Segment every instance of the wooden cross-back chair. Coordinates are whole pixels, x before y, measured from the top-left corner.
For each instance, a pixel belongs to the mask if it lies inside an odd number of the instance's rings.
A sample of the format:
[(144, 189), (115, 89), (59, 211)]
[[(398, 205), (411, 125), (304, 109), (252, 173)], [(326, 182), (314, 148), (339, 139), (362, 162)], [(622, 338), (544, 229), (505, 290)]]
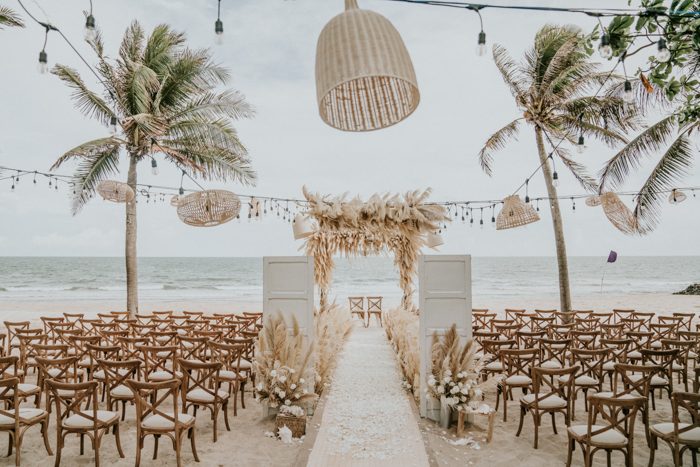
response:
[(72, 324), (77, 325), (79, 320), (84, 318), (84, 313), (65, 313), (64, 311), (63, 315), (65, 319), (65, 322), (74, 323)]
[(641, 351), (645, 349), (649, 349), (651, 340), (654, 333), (642, 331), (628, 331), (625, 336), (633, 341), (627, 356), (629, 363), (635, 363), (641, 361), (642, 357)]
[(15, 377), (0, 379), (0, 421), (0, 432), (7, 432), (9, 435), (8, 448), (8, 456), (15, 450), (15, 465), (19, 467), (21, 462), (21, 447), (24, 436), (28, 429), (38, 424), (41, 425), (41, 431), (46, 451), (50, 456), (53, 455), (48, 438), (48, 428), (49, 414), (44, 410), (37, 408), (20, 408), (20, 401), (19, 379)]
[(600, 343), (601, 348), (606, 348), (610, 349), (610, 359), (603, 364), (603, 372), (609, 376), (611, 387), (613, 383), (613, 378), (615, 371), (615, 366), (619, 363), (627, 363), (628, 361), (627, 355), (633, 342), (631, 339), (621, 339), (601, 338)]
[(221, 339), (232, 338), (236, 336), (238, 327), (236, 324), (228, 323), (216, 323), (211, 326), (212, 332), (217, 332), (221, 335)]
[(19, 367), (18, 375), (21, 381), (25, 383), (25, 378), (31, 368), (32, 369), (36, 370), (36, 363), (35, 358), (37, 354), (35, 345), (47, 344), (47, 337), (45, 334), (33, 335), (24, 335), (18, 334), (17, 338), (19, 342)]
[[(71, 356), (56, 358), (41, 357), (37, 355), (36, 359), (39, 370), (38, 384), (45, 390), (46, 400), (46, 411), (51, 411), (52, 400), (54, 396), (47, 386), (47, 381), (74, 383), (78, 382), (80, 378), (77, 366), (77, 357)], [(74, 394), (68, 392), (64, 392), (62, 397), (69, 398)]]
[(178, 364), (184, 375), (182, 384), (183, 388), (182, 396), (183, 410), (187, 414), (189, 407), (193, 407), (193, 414), (196, 418), (198, 408), (203, 407), (210, 410), (213, 423), (213, 442), (218, 441), (217, 424), (219, 412), (223, 411), (226, 430), (230, 432), (227, 407), (230, 393), (221, 389), (220, 371), (223, 363), (217, 361), (211, 362), (201, 362), (179, 359)]
[(180, 356), (183, 360), (198, 361), (207, 361), (207, 354), (209, 338), (205, 337), (188, 337), (182, 336), (178, 339), (179, 343), (179, 352)]
[[(684, 392), (674, 392), (671, 399), (672, 409), (672, 422), (668, 422), (655, 424), (650, 427), (651, 438), (649, 467), (653, 467), (655, 452), (658, 448), (658, 440), (660, 439), (667, 443), (671, 450), (674, 466), (681, 466), (683, 455), (686, 451), (691, 451), (693, 467), (697, 465), (697, 455), (700, 448), (700, 394)], [(687, 417), (681, 418), (681, 411), (687, 412)]]
[(551, 326), (556, 324), (556, 317), (552, 316), (532, 316), (530, 319), (530, 329), (534, 332), (545, 331)]
[(539, 340), (546, 336), (546, 330), (536, 331), (525, 331), (521, 330), (516, 332), (516, 340), (520, 348), (537, 348), (539, 345)]
[(19, 358), (15, 355), (8, 355), (6, 356), (0, 357), (0, 379), (9, 378), (18, 378), (19, 381), (17, 385), (18, 396), (21, 401), (34, 395), (36, 408), (40, 408), (41, 394), (41, 387), (38, 385), (28, 383), (24, 383), (22, 379), (18, 377)]
[(178, 346), (168, 346), (150, 345), (148, 346), (138, 346), (141, 353), (139, 360), (144, 361), (144, 377), (146, 381), (156, 382), (182, 378), (182, 373), (177, 370), (177, 358)]
[(691, 312), (674, 312), (671, 316), (682, 318), (681, 325), (679, 331), (692, 331), (692, 322), (695, 317), (695, 313)]
[(134, 317), (138, 322), (138, 323), (142, 325), (146, 325), (150, 324), (153, 319), (157, 317), (157, 315), (150, 313), (152, 314), (138, 314), (138, 313), (134, 315)]
[[(196, 449), (195, 437), (196, 433), (194, 416), (181, 412), (179, 408), (179, 391), (182, 381), (175, 379), (159, 382), (144, 382), (133, 380), (127, 380), (127, 385), (131, 388), (135, 396), (136, 410), (137, 442), (135, 466), (140, 467), (141, 454), (146, 436), (154, 436), (154, 449), (153, 460), (157, 459), (158, 451), (158, 441), (161, 436), (166, 436), (172, 441), (176, 456), (176, 466), (181, 467), (181, 453), (182, 437), (186, 432), (190, 439), (192, 451), (195, 461), (200, 462)], [(163, 406), (168, 400), (171, 404), (171, 408), (165, 410)]]
[[(565, 425), (569, 427), (571, 418), (571, 398), (573, 394), (573, 376), (578, 371), (578, 367), (573, 367), (557, 369), (548, 369), (535, 366), (532, 370), (533, 386), (533, 393), (520, 397), (520, 420), (516, 437), (520, 437), (525, 416), (528, 412), (532, 415), (534, 424), (534, 449), (538, 449), (538, 435), (542, 417), (547, 414), (551, 415), (553, 432), (557, 434), (555, 414), (560, 413), (564, 415)], [(566, 377), (566, 382), (562, 384), (557, 381), (562, 377)]]
[(174, 310), (155, 310), (151, 312), (151, 315), (153, 315), (161, 319), (166, 319), (170, 317), (174, 312)]
[(364, 296), (354, 296), (352, 297), (348, 297), (349, 306), (351, 314), (351, 318), (355, 316), (359, 317), (365, 327), (367, 326), (366, 317), (366, 313), (364, 305)]
[(540, 360), (539, 367), (547, 369), (560, 369), (568, 366), (568, 355), (572, 340), (570, 339), (555, 339), (543, 338), (539, 340), (538, 345), (540, 353)]
[(677, 333), (678, 323), (652, 323), (649, 330), (653, 335), (650, 341), (650, 348), (655, 349), (660, 349), (663, 347), (662, 340), (677, 340)]
[(4, 321), (3, 323), (7, 331), (7, 351), (6, 349), (7, 355), (11, 355), (13, 350), (16, 348), (19, 349), (19, 342), (16, 338), (18, 328), (19, 329), (29, 329), (30, 325), (30, 321), (20, 321), (16, 322), (10, 321)]
[(516, 339), (516, 333), (521, 329), (521, 325), (514, 323), (510, 324), (494, 324), (494, 331), (502, 335), (502, 338), (511, 339)]
[[(584, 396), (584, 409), (588, 411), (588, 390), (594, 390), (597, 392), (602, 392), (603, 380), (604, 376), (603, 365), (609, 358), (611, 352), (609, 348), (591, 349), (582, 349), (572, 348), (570, 351), (572, 366), (578, 366), (580, 369), (575, 378), (574, 383), (573, 409), (575, 412), (575, 403), (578, 392), (583, 392)], [(564, 379), (560, 377), (560, 382), (565, 383)]]
[[(178, 332), (175, 330), (170, 331), (154, 331), (150, 332), (148, 336), (151, 340), (151, 345), (158, 346), (168, 347), (169, 346), (177, 345)], [(175, 325), (172, 325), (171, 328), (175, 328)]]
[(643, 398), (639, 397), (621, 398), (614, 398), (592, 395), (589, 402), (591, 407), (586, 425), (578, 425), (569, 427), (567, 431), (568, 437), (568, 451), (566, 467), (571, 467), (572, 455), (577, 443), (581, 446), (584, 458), (584, 466), (593, 466), (593, 455), (600, 450), (606, 450), (609, 466), (612, 451), (619, 451), (623, 453), (626, 467), (634, 467), (633, 453), (635, 420), (640, 407), (643, 403)]
[(574, 329), (570, 331), (570, 336), (572, 339), (572, 348), (591, 350), (598, 347), (598, 340), (601, 335), (601, 331), (583, 331)]
[(650, 327), (656, 314), (653, 312), (634, 312), (632, 315), (633, 318), (638, 319), (642, 319), (643, 321), (641, 328), (642, 330), (649, 331), (651, 330)]
[(673, 364), (676, 359), (678, 353), (677, 349), (660, 350), (648, 349), (641, 349), (642, 365), (653, 365), (658, 367), (658, 370), (651, 380), (651, 391), (652, 409), (655, 410), (655, 390), (660, 390), (660, 396), (665, 389), (670, 399), (673, 388)]
[(513, 339), (500, 339), (497, 337), (494, 339), (483, 339), (481, 343), (483, 349), (485, 361), (488, 362), (482, 367), (481, 374), (484, 381), (492, 375), (502, 374), (504, 370), (503, 360), (500, 357), (500, 349), (513, 349), (517, 348), (517, 342)]
[(517, 320), (518, 315), (528, 312), (527, 311), (526, 309), (521, 309), (505, 308), (504, 312), (505, 316), (505, 319), (514, 322)]
[(661, 339), (662, 349), (676, 349), (678, 352), (671, 366), (672, 374), (678, 374), (678, 383), (683, 382), (685, 392), (688, 392), (688, 370), (689, 356), (691, 351), (694, 347), (694, 343), (691, 341), (683, 340)]
[(602, 396), (612, 396), (621, 398), (640, 397), (644, 398), (645, 402), (641, 405), (640, 409), (642, 416), (647, 443), (650, 443), (649, 422), (649, 408), (648, 404), (651, 388), (651, 381), (655, 374), (659, 371), (658, 367), (651, 365), (640, 365), (624, 364), (620, 363), (615, 365), (615, 377), (611, 392), (604, 392), (599, 394)]
[(473, 332), (472, 336), (478, 347), (477, 352), (482, 354), (483, 357), (488, 358), (488, 357), (495, 358), (495, 355), (487, 355), (487, 353), (484, 349), (483, 342), (485, 340), (495, 340), (499, 339), (500, 335), (499, 333), (493, 332), (486, 330), (482, 329)]
[(73, 350), (72, 354), (78, 358), (78, 367), (87, 373), (87, 379), (90, 379), (90, 376), (97, 364), (96, 360), (91, 357), (89, 346), (98, 346), (101, 340), (101, 337), (97, 335), (71, 335), (68, 339)]
[(382, 316), (382, 307), (383, 297), (379, 296), (367, 296), (367, 318), (368, 326), (373, 315), (378, 321), (381, 327), (383, 327)]
[(127, 402), (134, 402), (134, 395), (132, 391), (125, 382), (130, 379), (140, 379), (142, 361), (136, 360), (114, 360), (98, 359), (97, 361), (101, 372), (102, 371), (108, 410), (113, 411), (118, 411), (118, 403), (122, 403), (121, 420), (125, 419), (126, 406)]
[(498, 315), (495, 313), (480, 313), (478, 314), (473, 314), (472, 316), (473, 326), (479, 330), (484, 330), (493, 331), (492, 322), (496, 317)]
[(45, 333), (49, 335), (51, 334), (52, 326), (51, 328), (51, 323), (58, 323), (63, 322), (64, 318), (65, 317), (47, 317), (43, 316), (39, 318), (42, 321), (42, 325)]
[(623, 323), (616, 324), (612, 323), (607, 324), (603, 323), (599, 326), (602, 333), (602, 337), (609, 339), (621, 339), (625, 337), (625, 327)]
[(590, 332), (592, 331), (594, 332), (600, 329), (600, 323), (597, 317), (587, 317), (585, 318), (575, 318), (575, 326), (577, 330)]
[(614, 324), (613, 322), (614, 314), (611, 312), (592, 312), (589, 316), (589, 318), (597, 318), (601, 326), (603, 325), (607, 325)]
[(620, 323), (624, 325), (625, 329), (629, 332), (648, 332), (648, 329), (646, 329), (644, 320), (640, 318), (634, 318), (631, 317), (627, 318), (621, 318)]
[[(86, 436), (90, 439), (95, 455), (95, 466), (100, 467), (100, 457), (99, 453), (103, 436), (111, 430), (114, 432), (117, 449), (120, 457), (125, 458), (120, 442), (119, 419), (118, 412), (98, 410), (97, 399), (97, 382), (89, 381), (81, 383), (67, 383), (47, 379), (46, 384), (52, 395), (55, 402), (57, 441), (55, 467), (60, 465), (62, 451), (67, 436), (73, 434), (78, 435), (80, 439), (80, 454), (84, 455), (84, 440)], [(81, 410), (81, 404), (91, 405), (92, 409)], [(65, 396), (70, 393), (70, 397)]]
[(622, 319), (631, 317), (631, 316), (635, 311), (635, 309), (627, 308), (615, 308), (612, 310), (615, 322), (619, 323)]
[(550, 325), (547, 329), (550, 339), (570, 339), (570, 333), (574, 326), (573, 322), (568, 324), (554, 324)]
[(140, 348), (138, 347), (147, 346), (151, 343), (150, 338), (135, 336), (133, 337), (119, 337), (117, 340), (117, 344), (121, 349), (121, 358), (125, 360), (130, 360), (143, 358)]
[(499, 355), (503, 365), (503, 369), (504, 377), (497, 383), (497, 400), (495, 410), (498, 410), (499, 401), (502, 395), (503, 399), (504, 421), (507, 421), (507, 405), (508, 396), (512, 397), (512, 389), (519, 388), (524, 392), (528, 391), (532, 385), (531, 370), (535, 365), (537, 361), (539, 352), (538, 349), (500, 349)]
[(210, 342), (209, 344), (212, 354), (212, 361), (220, 362), (222, 365), (219, 375), (221, 384), (228, 383), (229, 393), (233, 399), (234, 416), (237, 416), (237, 396), (240, 391), (241, 406), (245, 409), (245, 401), (244, 397), (245, 389), (245, 385), (248, 379), (247, 373), (241, 370), (240, 365), (245, 346), (238, 344), (230, 344), (218, 342)]
[(106, 388), (107, 384), (105, 378), (106, 378), (105, 371), (100, 367), (98, 363), (100, 359), (107, 360), (119, 360), (121, 355), (122, 348), (117, 345), (97, 345), (86, 343), (87, 352), (93, 371), (89, 374), (89, 378), (101, 383), (102, 389), (102, 400), (104, 401), (106, 394)]

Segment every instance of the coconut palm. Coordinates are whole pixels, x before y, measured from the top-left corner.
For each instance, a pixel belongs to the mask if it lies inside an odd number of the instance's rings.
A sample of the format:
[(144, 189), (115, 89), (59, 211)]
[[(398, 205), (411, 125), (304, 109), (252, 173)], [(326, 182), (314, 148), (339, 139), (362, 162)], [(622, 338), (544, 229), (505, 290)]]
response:
[(24, 27), (24, 24), (20, 16), (16, 14), (13, 10), (8, 7), (4, 6), (0, 6), (0, 30), (4, 27)]
[[(493, 154), (515, 138), (524, 122), (533, 128), (540, 163), (549, 198), (557, 252), (561, 312), (570, 312), (571, 304), (567, 257), (562, 220), (552, 168), (555, 158), (568, 168), (585, 190), (594, 191), (597, 187), (596, 181), (587, 174), (583, 164), (571, 157), (569, 150), (558, 143), (577, 144), (579, 136), (596, 138), (609, 145), (626, 142), (624, 133), (636, 125), (634, 106), (626, 106), (620, 97), (603, 93), (600, 97), (597, 92), (610, 79), (618, 79), (598, 70), (598, 65), (589, 60), (584, 39), (579, 30), (572, 27), (547, 25), (536, 34), (534, 46), (527, 52), (522, 63), (516, 63), (502, 46), (495, 45), (493, 51), (495, 63), (523, 115), (513, 120), (490, 136), (479, 154), (481, 167), (488, 175), (492, 175)], [(552, 147), (546, 150), (545, 142)]]
[[(255, 182), (255, 174), (250, 165), (247, 153), (231, 123), (232, 119), (249, 117), (253, 112), (242, 96), (233, 91), (217, 91), (217, 87), (226, 83), (230, 75), (227, 70), (213, 63), (208, 50), (192, 50), (185, 46), (185, 36), (164, 25), (157, 26), (147, 39), (141, 26), (135, 21), (126, 31), (117, 58), (112, 61), (105, 56), (101, 35), (89, 42), (97, 57), (96, 69), (105, 88), (101, 93), (90, 90), (77, 71), (59, 64), (51, 71), (71, 88), (76, 107), (86, 115), (96, 119), (105, 125), (118, 122), (121, 133), (86, 142), (68, 151), (54, 163), (53, 170), (70, 160), (78, 159), (73, 209), (76, 214), (94, 194), (98, 183), (117, 172), (120, 155), (128, 159), (128, 186), (137, 191), (137, 167), (140, 162), (161, 157), (194, 176), (251, 183)], [(128, 312), (135, 313), (138, 309), (136, 229), (136, 202), (126, 203), (126, 227), (125, 244)]]
[[(676, 188), (676, 184), (687, 174), (692, 165), (697, 152), (693, 148), (693, 138), (697, 139), (697, 135), (700, 130), (700, 117), (683, 119), (678, 108), (642, 131), (607, 162), (600, 173), (600, 191), (610, 191), (620, 188), (631, 173), (643, 164), (643, 160), (660, 154), (660, 157), (639, 190), (633, 211), (635, 223), (632, 233), (645, 234), (653, 230), (659, 223), (662, 203), (668, 191)], [(642, 88), (637, 93), (636, 105), (645, 110), (653, 104), (667, 110), (671, 109), (672, 103), (664, 100), (664, 93), (656, 87), (650, 94)], [(700, 54), (696, 54), (688, 64), (688, 70), (694, 70), (700, 67)]]

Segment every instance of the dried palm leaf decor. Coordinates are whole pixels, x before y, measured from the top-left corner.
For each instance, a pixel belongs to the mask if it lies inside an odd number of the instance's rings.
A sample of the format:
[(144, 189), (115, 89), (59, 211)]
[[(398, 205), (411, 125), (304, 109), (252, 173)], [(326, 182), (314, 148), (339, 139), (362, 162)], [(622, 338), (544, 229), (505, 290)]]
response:
[(682, 202), (686, 200), (687, 197), (685, 193), (677, 189), (673, 189), (670, 194), (668, 199), (669, 203), (673, 204), (677, 204)]
[(229, 221), (239, 214), (241, 205), (240, 200), (237, 195), (231, 192), (223, 190), (204, 190), (206, 191), (195, 192), (180, 198), (177, 204), (177, 212), (180, 219), (185, 223), (192, 226), (201, 227), (210, 227), (220, 225)]
[(106, 180), (99, 183), (97, 187), (97, 192), (106, 200), (119, 203), (129, 203), (136, 197), (133, 189), (128, 184), (121, 182), (110, 180)]
[(501, 230), (519, 227), (541, 220), (539, 216), (533, 207), (529, 203), (524, 203), (518, 195), (512, 195), (505, 198), (503, 202), (503, 207), (499, 213), (496, 220), (496, 229)]
[(346, 195), (333, 197), (310, 193), (304, 186), (304, 195), (309, 203), (307, 215), (315, 219), (318, 225), (316, 229), (305, 241), (306, 253), (315, 259), (315, 280), (321, 292), (321, 306), (323, 310), (331, 282), (335, 255), (356, 256), (378, 255), (388, 251), (394, 255), (394, 263), (399, 272), (404, 305), (410, 304), (413, 288), (412, 284), (420, 249), (427, 244), (428, 235), (438, 230), (440, 223), (450, 220), (444, 206), (427, 203), (431, 190), (409, 192), (403, 195), (374, 195), (364, 202), (358, 197), (349, 200)]
[(636, 218), (633, 213), (622, 201), (617, 194), (611, 192), (607, 192), (600, 195), (601, 203), (606, 216), (613, 225), (619, 230), (627, 234), (632, 234), (639, 233), (639, 226)]
[(316, 78), (317, 94), (320, 116), (329, 126), (346, 131), (368, 131), (389, 127), (408, 117), (417, 108), (420, 97), (414, 69), (409, 54), (398, 32), (387, 19), (375, 12), (358, 8), (356, 0), (345, 0), (345, 12), (333, 18), (323, 29), (318, 39), (316, 61)]

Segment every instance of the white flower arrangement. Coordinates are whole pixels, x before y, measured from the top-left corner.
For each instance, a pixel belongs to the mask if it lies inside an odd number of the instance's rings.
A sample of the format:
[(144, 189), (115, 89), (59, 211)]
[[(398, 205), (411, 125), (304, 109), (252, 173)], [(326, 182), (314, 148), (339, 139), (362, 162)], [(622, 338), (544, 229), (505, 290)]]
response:
[(279, 413), (285, 415), (297, 417), (301, 417), (305, 415), (306, 411), (302, 407), (290, 405), (285, 405), (280, 408)]
[(442, 339), (437, 335), (433, 335), (432, 358), (432, 373), (428, 375), (426, 393), (431, 396), (444, 401), (447, 405), (456, 410), (461, 410), (474, 404), (478, 407), (483, 395), (480, 385), (479, 378), (483, 364), (482, 360), (476, 357), (476, 347), (473, 341), (469, 341), (462, 346), (454, 325)]

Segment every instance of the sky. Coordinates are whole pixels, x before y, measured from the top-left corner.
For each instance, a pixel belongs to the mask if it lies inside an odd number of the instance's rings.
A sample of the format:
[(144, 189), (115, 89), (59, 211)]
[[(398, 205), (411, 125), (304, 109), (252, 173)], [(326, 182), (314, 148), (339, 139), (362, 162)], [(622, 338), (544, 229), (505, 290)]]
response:
[[(232, 70), (231, 88), (241, 91), (256, 110), (255, 118), (234, 123), (260, 177), (256, 187), (206, 182), (206, 188), (224, 188), (238, 193), (300, 198), (302, 185), (321, 193), (362, 195), (433, 188), (432, 200), (500, 199), (512, 192), (538, 164), (533, 130), (527, 128), (497, 156), (492, 179), (479, 168), (477, 153), (489, 135), (519, 113), (490, 56), (478, 57), (475, 52), (479, 25), (476, 15), (467, 11), (396, 3), (385, 0), (359, 0), (360, 6), (381, 13), (393, 23), (403, 37), (416, 70), (422, 100), (415, 113), (395, 127), (368, 133), (343, 133), (324, 124), (317, 113), (314, 71), (316, 40), (325, 23), (343, 10), (343, 0), (222, 0), (225, 44), (214, 44), (215, 0), (93, 0), (95, 19), (103, 34), (108, 54), (116, 55), (121, 38), (131, 21), (139, 20), (148, 31), (161, 22), (186, 32), (190, 47), (210, 48), (216, 61)], [(29, 170), (47, 170), (63, 152), (88, 140), (107, 135), (107, 129), (74, 109), (68, 89), (53, 75), (40, 75), (36, 70), (44, 30), (29, 21), (26, 28), (0, 31), (3, 66), (0, 75), (0, 165)], [(12, 193), (9, 180), (0, 182), (0, 256), (122, 256), (124, 249), (124, 206), (95, 199), (78, 215), (72, 216), (69, 190), (50, 190), (45, 179), (23, 178)], [(194, 228), (182, 223), (168, 202), (155, 204), (138, 203), (138, 248), (140, 256), (252, 256), (297, 254), (301, 244), (293, 239), (291, 225), (271, 216), (258, 222), (235, 221), (213, 228)], [(698, 201), (689, 193), (689, 200), (679, 205), (664, 204), (662, 223), (652, 234), (642, 237), (626, 237), (610, 224), (600, 209), (562, 200), (568, 254), (576, 256), (606, 256), (611, 248), (623, 255), (700, 255)], [(482, 228), (456, 223), (447, 229), (441, 253), (483, 256), (551, 256), (555, 254), (551, 220), (546, 208), (541, 210), (542, 221), (522, 228), (497, 232), (490, 224), (490, 212), (485, 212), (486, 225)], [(537, 30), (546, 23), (575, 24), (588, 32), (596, 23), (584, 15), (483, 10), (488, 46), (498, 42), (518, 60), (531, 44)], [(27, 9), (61, 28), (89, 60), (92, 56), (82, 38), (86, 0), (26, 0)], [(50, 64), (60, 63), (77, 68), (94, 89), (99, 89), (84, 64), (55, 33), (50, 35), (46, 50)], [(161, 161), (159, 176), (152, 176), (148, 162), (139, 166), (139, 182), (155, 185), (180, 186), (179, 170)], [(592, 143), (579, 159), (594, 174), (616, 150)], [(538, 1), (537, 5), (627, 7), (627, 1)], [(584, 193), (564, 167), (560, 169), (560, 195)], [(650, 168), (650, 159), (624, 188), (636, 190)], [(530, 196), (544, 195), (545, 189), (540, 173), (530, 182)], [(700, 177), (696, 168), (681, 185), (700, 186)], [(126, 180), (125, 163), (116, 179)], [(74, 166), (66, 165), (59, 173), (70, 174)], [(16, 2), (0, 1), (19, 10)]]

